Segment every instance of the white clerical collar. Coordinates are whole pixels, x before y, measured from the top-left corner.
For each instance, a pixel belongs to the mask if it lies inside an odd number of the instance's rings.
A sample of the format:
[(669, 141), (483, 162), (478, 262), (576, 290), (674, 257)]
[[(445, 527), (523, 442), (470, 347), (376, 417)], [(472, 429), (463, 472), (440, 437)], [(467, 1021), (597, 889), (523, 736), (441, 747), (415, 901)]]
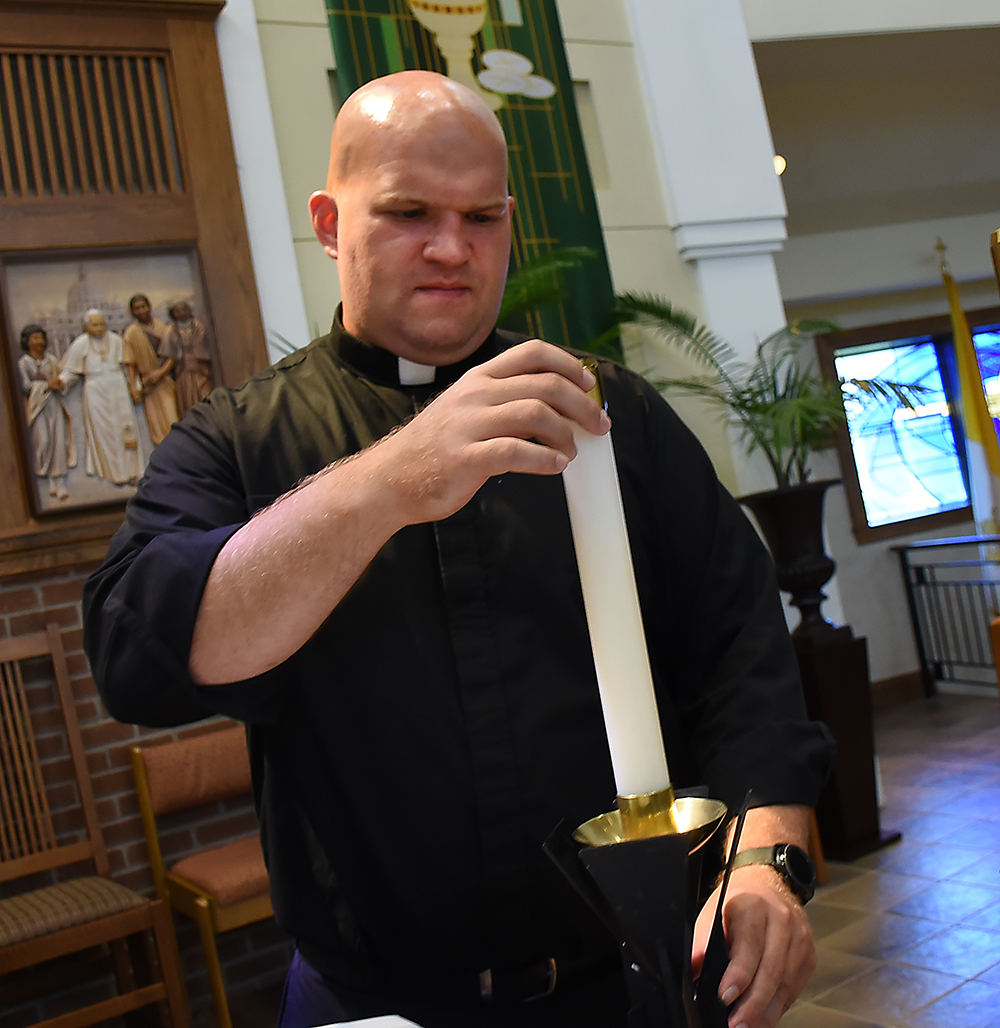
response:
[(401, 385), (423, 385), (432, 383), (435, 379), (436, 367), (411, 361), (401, 356), (398, 359), (398, 369), (399, 381)]

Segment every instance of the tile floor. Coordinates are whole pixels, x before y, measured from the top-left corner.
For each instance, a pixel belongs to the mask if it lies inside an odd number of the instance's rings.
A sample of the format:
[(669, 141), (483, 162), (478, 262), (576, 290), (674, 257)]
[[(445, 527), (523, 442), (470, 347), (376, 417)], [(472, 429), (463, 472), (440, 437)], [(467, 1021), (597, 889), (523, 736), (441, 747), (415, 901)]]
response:
[[(882, 827), (902, 831), (902, 841), (851, 863), (828, 863), (829, 878), (808, 908), (819, 948), (819, 967), (805, 993), (781, 1022), (781, 1028), (998, 1028), (1000, 1024), (1000, 701), (991, 689), (982, 696), (947, 695), (910, 701), (878, 714), (875, 727), (883, 790)], [(234, 1028), (273, 1028), (279, 990), (232, 996)]]
[(1000, 1023), (1000, 701), (991, 689), (982, 696), (946, 695), (911, 701), (877, 715), (876, 742), (883, 788), (882, 828), (902, 831), (902, 841), (851, 863), (829, 863), (829, 878), (808, 909), (818, 943), (819, 967), (805, 993), (781, 1022), (782, 1028), (996, 1028)]

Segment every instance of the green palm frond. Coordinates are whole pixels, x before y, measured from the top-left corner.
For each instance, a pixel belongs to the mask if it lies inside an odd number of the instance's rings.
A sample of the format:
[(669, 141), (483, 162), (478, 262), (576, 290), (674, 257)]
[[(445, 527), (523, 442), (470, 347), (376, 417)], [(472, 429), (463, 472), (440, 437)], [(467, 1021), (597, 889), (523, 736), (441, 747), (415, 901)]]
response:
[(533, 258), (510, 271), (505, 288), (498, 320), (501, 324), (543, 306), (559, 303), (566, 299), (568, 292), (565, 285), (564, 272), (580, 267), (584, 261), (595, 257), (597, 252), (587, 247), (566, 247), (545, 253)]
[(737, 359), (736, 351), (727, 343), (717, 337), (705, 327), (699, 325), (693, 315), (674, 306), (668, 301), (650, 294), (626, 292), (616, 295), (615, 319), (621, 324), (631, 323), (652, 329), (668, 341), (677, 345), (691, 356), (721, 373)]
[(860, 380), (847, 383), (828, 381), (815, 370), (814, 364), (801, 350), (817, 333), (837, 331), (837, 326), (827, 321), (813, 320), (790, 323), (758, 343), (752, 361), (742, 361), (732, 346), (714, 335), (690, 314), (655, 296), (628, 293), (619, 296), (615, 314), (620, 322), (636, 324), (652, 329), (658, 338), (677, 347), (711, 369), (712, 375), (656, 380), (654, 384), (661, 389), (676, 389), (716, 404), (739, 433), (748, 453), (759, 451), (767, 459), (779, 488), (809, 480), (809, 459), (814, 450), (830, 446), (835, 428), (847, 419), (845, 404), (871, 401), (913, 407), (912, 398), (921, 387), (882, 380)]

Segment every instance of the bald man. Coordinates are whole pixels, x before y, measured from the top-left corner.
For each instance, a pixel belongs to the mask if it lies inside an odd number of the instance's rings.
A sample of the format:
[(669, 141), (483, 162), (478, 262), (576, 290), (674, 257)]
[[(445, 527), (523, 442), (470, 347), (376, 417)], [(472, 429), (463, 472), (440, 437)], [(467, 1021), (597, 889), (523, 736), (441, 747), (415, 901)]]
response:
[[(343, 300), (331, 332), (235, 390), (219, 390), (189, 413), (158, 449), (105, 562), (85, 587), (86, 645), (103, 698), (115, 717), (148, 725), (171, 725), (222, 712), (246, 722), (276, 919), (297, 940), (280, 1025), (295, 1028), (397, 1012), (423, 1025), (624, 1025), (628, 1003), (617, 948), (546, 859), (540, 845), (560, 818), (576, 824), (613, 807), (615, 792), (560, 473), (574, 457), (573, 429), (607, 433), (609, 419), (587, 394), (594, 379), (570, 352), (494, 329), (511, 248), (505, 141), (495, 115), (467, 88), (431, 72), (405, 72), (369, 83), (346, 100), (334, 128), (327, 188), (309, 198), (315, 235), (338, 266)], [(741, 847), (806, 846), (807, 819), (832, 756), (824, 728), (807, 722), (769, 557), (691, 435), (644, 380), (607, 361), (600, 379), (615, 425), (616, 450), (666, 744), (677, 784), (708, 783), (711, 794), (737, 805), (749, 787), (762, 805), (750, 812)], [(773, 867), (758, 862), (734, 871), (724, 917), (732, 960), (719, 988), (734, 1027), (771, 1028), (805, 984), (816, 959), (801, 902)], [(693, 962), (700, 967), (714, 899), (700, 917)]]

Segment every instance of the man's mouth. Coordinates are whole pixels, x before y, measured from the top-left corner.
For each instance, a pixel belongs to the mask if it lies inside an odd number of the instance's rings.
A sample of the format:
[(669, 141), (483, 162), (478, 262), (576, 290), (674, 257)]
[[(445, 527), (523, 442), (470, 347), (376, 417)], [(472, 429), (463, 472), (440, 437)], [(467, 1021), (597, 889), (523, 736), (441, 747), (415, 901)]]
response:
[(464, 283), (434, 282), (423, 284), (417, 287), (417, 291), (421, 292), (451, 294), (457, 294), (469, 291), (470, 287)]

